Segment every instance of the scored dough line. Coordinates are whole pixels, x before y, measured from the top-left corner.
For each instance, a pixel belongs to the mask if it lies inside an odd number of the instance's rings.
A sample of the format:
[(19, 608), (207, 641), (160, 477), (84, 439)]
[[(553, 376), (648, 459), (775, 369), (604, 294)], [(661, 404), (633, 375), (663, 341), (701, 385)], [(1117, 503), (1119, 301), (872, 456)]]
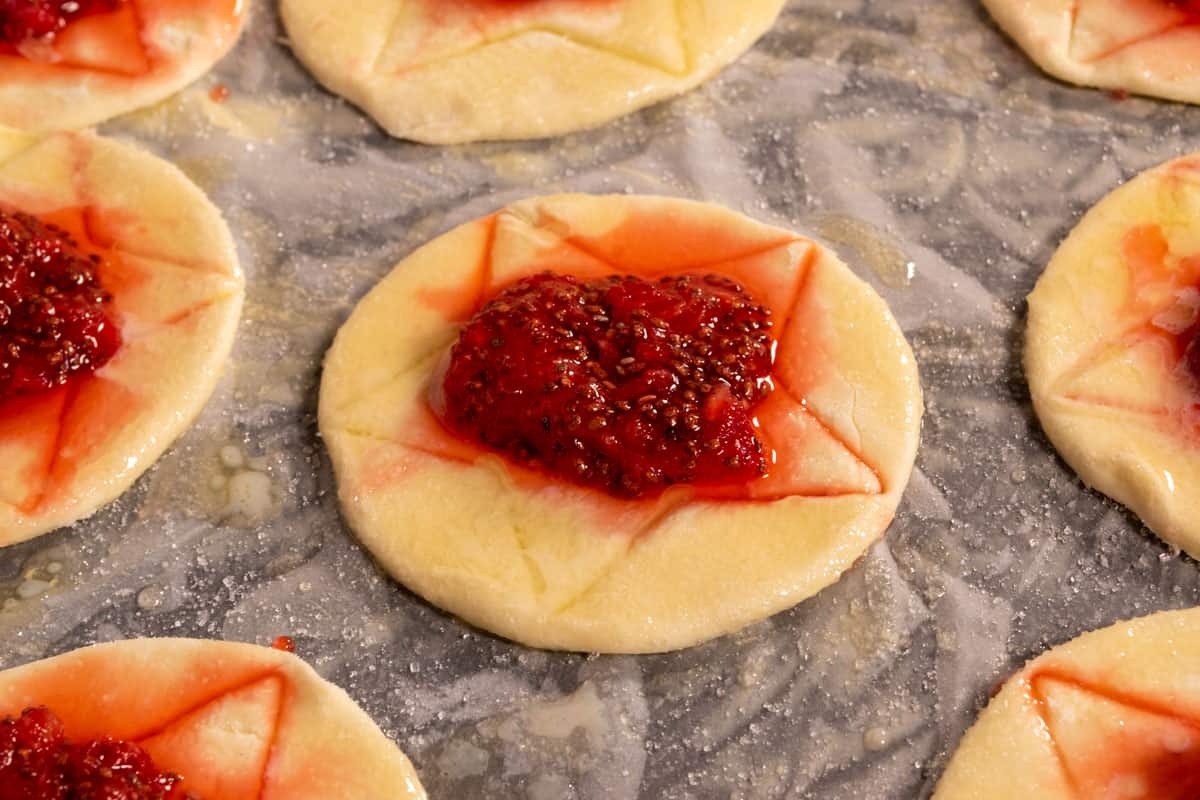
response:
[[(177, 258), (139, 251), (118, 243), (107, 249), (119, 256), (125, 256), (153, 263), (156, 268), (178, 270), (192, 274), (199, 273), (216, 275), (241, 284), (241, 280), (222, 265), (201, 261), (187, 262)], [(101, 249), (105, 249), (93, 240), (92, 244)]]
[(371, 76), (380, 74), (379, 65), (382, 60), (391, 47), (399, 31), (403, 14), (403, 3), (399, 3), (391, 24), (389, 25), (387, 34), (382, 40), (378, 51), (372, 59), (366, 74)]
[[(604, 264), (618, 273), (628, 272), (628, 267), (614, 264), (606, 257), (573, 235), (563, 235), (556, 230), (546, 225), (546, 221), (556, 224), (569, 231), (571, 227), (570, 222), (540, 209), (544, 220), (530, 221), (516, 215), (513, 217), (520, 219), (536, 229), (545, 231), (558, 237), (560, 242), (595, 260)], [(734, 262), (760, 256), (795, 243), (812, 243), (807, 238), (795, 236), (790, 236), (753, 246), (745, 251), (715, 259), (692, 264), (672, 265), (671, 271), (694, 271), (710, 269)]]
[(1060, 744), (1054, 734), (1048, 716), (1048, 711), (1045, 699), (1035, 685), (1036, 677), (1027, 681), (1027, 695), (1052, 747), (1057, 764), (1073, 794), (1077, 800), (1086, 800), (1083, 796), (1077, 781), (1072, 772), (1068, 769), (1066, 760)]
[(543, 596), (547, 587), (547, 582), (543, 572), (533, 555), (519, 525), (512, 525), (512, 531), (514, 540), (521, 555), (527, 570), (530, 582), (531, 592), (535, 597)]
[(1193, 729), (1200, 729), (1200, 721), (1180, 713), (1174, 707), (1157, 704), (1135, 694), (1117, 690), (1052, 667), (1047, 669), (1039, 670), (1025, 679), (1028, 696), (1052, 744), (1060, 766), (1076, 797), (1084, 800), (1084, 796), (1075, 776), (1068, 767), (1065, 756), (1050, 723), (1048, 702), (1038, 683), (1045, 680), (1058, 682), (1107, 702), (1126, 707), (1142, 713), (1168, 718)]
[(595, 590), (615, 572), (618, 567), (626, 561), (637, 547), (669, 518), (695, 501), (687, 494), (680, 494), (677, 499), (667, 502), (630, 537), (625, 550), (617, 554), (601, 572), (573, 596), (562, 603), (550, 613), (551, 617), (560, 616), (568, 611)]
[(188, 706), (178, 713), (166, 720), (135, 735), (128, 737), (132, 741), (139, 742), (161, 734), (172, 725), (186, 717), (214, 703), (227, 696), (248, 688), (256, 684), (273, 677), (283, 680), (285, 687), (288, 683), (276, 667), (265, 671), (253, 674), (249, 677), (206, 695), (200, 700)]
[[(583, 49), (618, 59), (677, 80), (688, 79), (690, 70), (685, 55), (685, 67), (681, 70), (676, 70), (637, 54), (623, 51), (605, 44), (589, 41), (570, 31), (548, 25), (530, 25), (465, 48), (439, 54), (423, 61), (415, 61), (405, 65), (390, 73), (394, 77), (406, 76), (433, 68), (533, 34), (542, 34), (559, 38)], [(371, 73), (378, 76), (388, 73), (381, 73), (377, 66)]]
[(53, 441), (49, 449), (50, 456), (43, 464), (39, 478), (40, 484), (37, 490), (30, 495), (23, 504), (17, 507), (19, 513), (29, 516), (36, 514), (48, 494), (52, 477), (60, 459), (65, 423), (79, 394), (80, 381), (73, 381), (65, 389), (66, 395), (59, 412)]
[(548, 614), (549, 618), (561, 616), (580, 603), (613, 575), (627, 560), (635, 547), (639, 537), (631, 537), (629, 544), (624, 551), (616, 554), (604, 568), (590, 581), (573, 596), (561, 603)]
[(4, 168), (41, 142), (41, 139), (35, 135), (9, 130), (0, 130), (0, 174)]
[(1072, 364), (1061, 372), (1054, 380), (1051, 393), (1057, 395), (1063, 394), (1069, 384), (1077, 380), (1087, 373), (1105, 354), (1107, 349), (1117, 349), (1126, 350), (1125, 343), (1132, 336), (1147, 329), (1151, 324), (1152, 316), (1130, 324), (1125, 328), (1108, 337), (1102, 338), (1093, 344), (1076, 358)]
[(674, 0), (673, 4), (676, 20), (677, 37), (678, 45), (683, 57), (685, 75), (691, 73), (695, 67), (689, 41), (684, 5), (687, 0)]
[(272, 772), (271, 767), (278, 749), (278, 743), (285, 713), (290, 705), (291, 685), (289, 681), (283, 679), (282, 674), (277, 677), (280, 682), (278, 703), (273, 721), (271, 734), (267, 747), (267, 755), (264, 761), (259, 781), (257, 800), (262, 800), (266, 795), (268, 784), (268, 779)]
[(458, 333), (454, 331), (453, 338), (430, 348), (416, 359), (413, 363), (394, 372), (367, 387), (340, 403), (337, 407), (337, 412), (344, 412), (361, 402), (372, 398), (380, 389), (398, 381), (416, 371), (429, 371), (430, 362), (440, 358), (443, 352), (457, 339)]

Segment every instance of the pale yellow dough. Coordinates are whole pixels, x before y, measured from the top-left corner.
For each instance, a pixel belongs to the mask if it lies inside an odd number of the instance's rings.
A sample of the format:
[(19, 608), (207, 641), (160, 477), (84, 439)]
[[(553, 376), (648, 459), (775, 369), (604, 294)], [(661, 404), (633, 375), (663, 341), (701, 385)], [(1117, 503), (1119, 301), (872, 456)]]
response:
[[(84, 63), (95, 63), (95, 67), (66, 67), (32, 70), (27, 63), (0, 61), (0, 125), (31, 132), (46, 132), (84, 128), (134, 110), (157, 103), (201, 77), (234, 46), (243, 27), (249, 0), (203, 0), (195, 3), (184, 0), (139, 0), (136, 12), (141, 24), (140, 45), (150, 64), (144, 73), (122, 71), (128, 68), (120, 59), (89, 43), (85, 34), (69, 49)], [(77, 32), (70, 29), (61, 39), (71, 41)], [(86, 26), (93, 20), (84, 20), (73, 27)]]
[(233, 800), (423, 800), (426, 795), (410, 762), (343, 690), (319, 677), (303, 660), (282, 651), (238, 643), (181, 639), (137, 639), (94, 646), (0, 672), (0, 717), (19, 715), (25, 708), (46, 705), (64, 720), (68, 740), (90, 739), (105, 735), (136, 742), (147, 750), (160, 768), (183, 775), (185, 789), (201, 797), (218, 796)]
[[(61, 133), (42, 138), (0, 131), (0, 204), (38, 215), (88, 206), (103, 208), (112, 235), (111, 253), (137, 278), (115, 291), (114, 310), (125, 344), (95, 376), (118, 391), (119, 400), (110, 406), (118, 425), (84, 415), (76, 421), (97, 426), (81, 438), (63, 437), (53, 452), (29, 440), (29, 430), (3, 432), (5, 420), (0, 420), (0, 546), (22, 541), (88, 516), (124, 492), (193, 421), (213, 391), (233, 341), (242, 303), (244, 281), (231, 235), (218, 210), (185, 175), (169, 163), (130, 145), (89, 134)], [(47, 466), (60, 477), (52, 482), (44, 477)]]
[[(789, 607), (832, 583), (881, 536), (893, 515), (915, 460), (922, 407), (917, 369), (911, 350), (882, 299), (826, 249), (802, 236), (760, 224), (714, 205), (654, 197), (568, 195), (528, 200), (447, 233), (406, 258), (358, 306), (327, 355), (320, 397), (320, 428), (337, 472), (340, 499), (347, 521), (391, 574), (425, 598), (476, 625), (531, 646), (582, 651), (649, 652), (680, 648), (729, 632)], [(798, 475), (815, 489), (769, 502), (712, 502), (669, 492), (657, 503), (629, 503), (569, 484), (523, 485), (495, 456), (462, 459), (432, 450), (419, 436), (434, 367), (447, 354), (460, 329), (441, 307), (457, 287), (473, 285), (482, 262), (489, 263), (490, 291), (543, 268), (596, 277), (632, 266), (588, 255), (590, 246), (634, 219), (653, 220), (685, 240), (704, 229), (736, 233), (750, 254), (725, 252), (715, 243), (706, 263), (675, 255), (677, 243), (662, 239), (660, 267), (713, 273), (749, 261), (793, 290), (797, 324), (780, 330), (781, 362), (815, 317), (830, 326), (816, 364), (797, 358), (825, 377), (805, 395), (809, 412), (795, 412), (797, 429), (807, 438)], [(831, 431), (858, 451), (854, 457), (825, 431)], [(817, 496), (837, 485), (836, 496)]]
[(1191, 103), (1200, 103), (1200, 27), (1182, 24), (1187, 15), (1166, 0), (982, 0), (997, 22), (1038, 65), (1053, 76), (1080, 85), (1125, 91)]
[(359, 105), (395, 136), (436, 144), (545, 137), (593, 127), (691, 89), (745, 52), (772, 25), (785, 0), (545, 0), (520, 2), (481, 0), (448, 3), (437, 0), (360, 0), (347, 8), (321, 0), (281, 0), (281, 11), (294, 51), (325, 86)]
[(1181, 277), (1179, 286), (1135, 286), (1122, 247), (1130, 231), (1147, 225), (1159, 229), (1167, 247), (1164, 263), (1168, 275), (1180, 274), (1190, 258), (1200, 255), (1200, 157), (1188, 156), (1151, 169), (1115, 191), (1090, 210), (1057, 251), (1030, 296), (1024, 362), (1035, 409), (1049, 439), (1086, 483), (1131, 508), (1159, 537), (1199, 558), (1200, 552), (1200, 436), (1190, 410), (1194, 393), (1181, 373), (1140, 330), (1158, 334), (1171, 324), (1186, 324), (1196, 316), (1195, 284)]
[(1194, 764), (1200, 740), (1200, 608), (1156, 614), (1095, 631), (1053, 649), (1034, 660), (1005, 684), (963, 739), (933, 795), (934, 800), (1156, 800), (1145, 788), (1146, 777), (1126, 765), (1141, 761), (1143, 755), (1169, 757), (1187, 753)]

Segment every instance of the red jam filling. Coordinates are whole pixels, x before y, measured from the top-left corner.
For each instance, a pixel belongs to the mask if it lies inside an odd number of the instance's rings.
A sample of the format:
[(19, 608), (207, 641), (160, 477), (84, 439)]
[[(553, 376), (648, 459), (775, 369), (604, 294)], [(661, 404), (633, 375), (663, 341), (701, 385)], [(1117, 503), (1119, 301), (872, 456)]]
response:
[(85, 255), (64, 231), (21, 212), (10, 213), (0, 209), (0, 402), (15, 396), (46, 391), (62, 385), (75, 376), (90, 374), (108, 362), (122, 345), (119, 330), (109, 315), (110, 295), (101, 287), (97, 273), (99, 257)]
[(0, 0), (0, 42), (17, 48), (29, 42), (49, 42), (70, 24), (87, 16), (110, 13), (118, 9), (125, 0)]
[(1180, 337), (1181, 341), (1185, 346), (1183, 350), (1182, 362), (1187, 372), (1194, 380), (1196, 386), (1200, 388), (1200, 324), (1195, 324), (1188, 333)]
[(638, 497), (677, 484), (736, 485), (766, 474), (767, 462), (752, 411), (770, 392), (775, 345), (770, 312), (728, 277), (686, 274), (649, 281), (629, 276), (612, 276), (589, 282), (551, 272), (523, 279), (498, 294), (468, 322), (453, 349), (437, 404), (449, 428), (525, 464), (537, 465), (559, 477), (625, 497)]
[(186, 800), (191, 797), (180, 788), (182, 778), (159, 769), (145, 751), (133, 743), (109, 738), (73, 743), (66, 741), (63, 725), (56, 715), (44, 706), (25, 710), (19, 718), (7, 717), (0, 721), (0, 798), (15, 800)]
[(1166, 0), (1167, 4), (1175, 7), (1188, 14), (1190, 18), (1189, 23), (1200, 21), (1200, 0)]

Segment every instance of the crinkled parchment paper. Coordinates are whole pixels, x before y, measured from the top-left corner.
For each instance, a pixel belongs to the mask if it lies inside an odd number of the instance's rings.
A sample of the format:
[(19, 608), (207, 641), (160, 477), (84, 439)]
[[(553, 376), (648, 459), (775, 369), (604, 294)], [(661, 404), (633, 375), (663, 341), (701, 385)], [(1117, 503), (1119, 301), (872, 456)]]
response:
[[(993, 26), (975, 0), (795, 0), (757, 49), (700, 90), (603, 128), (550, 142), (431, 148), (388, 139), (358, 111), (322, 92), (291, 56), (274, 11), (259, 0), (247, 37), (212, 77), (159, 107), (112, 123), (106, 133), (138, 140), (179, 164), (214, 196), (234, 229), (250, 279), (247, 311), (231, 366), (199, 423), (123, 498), (84, 524), (0, 552), (0, 668), (98, 641), (154, 634), (260, 641), (289, 633), (320, 673), (346, 688), (413, 757), (433, 798), (623, 799), (638, 798), (924, 798), (993, 684), (1047, 646), (1118, 619), (1198, 602), (1200, 569), (1156, 540), (1128, 513), (1082, 486), (1040, 435), (1018, 366), (1024, 297), (1057, 244), (1085, 209), (1126, 177), (1199, 145), (1193, 108), (1066, 87), (1041, 75)], [(888, 536), (837, 585), (787, 613), (708, 645), (657, 657), (589, 657), (535, 652), (472, 630), (414, 597), (381, 574), (339, 518), (330, 467), (314, 425), (320, 358), (355, 303), (399, 258), (436, 234), (523, 196), (566, 190), (657, 192), (713, 201), (822, 238), (886, 297), (916, 348), (929, 405), (917, 471)], [(213, 103), (207, 92), (218, 81), (232, 90), (227, 103)]]

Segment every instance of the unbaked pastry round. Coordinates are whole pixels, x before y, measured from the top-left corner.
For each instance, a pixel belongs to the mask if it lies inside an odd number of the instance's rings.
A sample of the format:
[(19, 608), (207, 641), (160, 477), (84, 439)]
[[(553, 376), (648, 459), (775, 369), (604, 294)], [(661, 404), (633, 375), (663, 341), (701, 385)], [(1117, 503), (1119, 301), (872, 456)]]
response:
[(104, 255), (101, 283), (114, 297), (113, 308), (125, 342), (113, 359), (91, 377), (76, 379), (52, 392), (15, 398), (0, 406), (0, 546), (21, 541), (84, 518), (125, 491), (193, 421), (212, 392), (232, 345), (242, 303), (244, 281), (231, 235), (218, 210), (184, 174), (170, 164), (133, 146), (88, 134), (62, 133), (42, 138), (0, 131), (0, 204), (58, 222), (70, 229), (87, 251)]
[(0, 672), (0, 717), (15, 716), (28, 707), (47, 705), (63, 722), (68, 740), (86, 740), (107, 736), (139, 743), (162, 769), (183, 775), (183, 789), (207, 800), (261, 800), (268, 797), (295, 800), (423, 800), (426, 796), (409, 761), (342, 689), (322, 679), (300, 658), (278, 650), (238, 643), (181, 639), (137, 639), (93, 646)]
[(1200, 482), (1200, 421), (1196, 416), (1197, 387), (1174, 355), (1170, 335), (1196, 322), (1200, 300), (1200, 158), (1194, 155), (1172, 161), (1141, 174), (1106, 197), (1085, 216), (1054, 255), (1030, 297), (1024, 361), (1035, 409), (1049, 439), (1085, 482), (1132, 509), (1158, 536), (1200, 558), (1200, 497), (1191, 489)]
[(934, 800), (1079, 800), (1123, 799), (1172, 800), (1195, 797), (1200, 778), (1200, 608), (1156, 614), (1088, 633), (1035, 659), (1005, 684), (963, 739), (933, 795)]
[(997, 22), (1041, 68), (1053, 76), (1080, 85), (1126, 91), (1192, 103), (1200, 103), (1200, 15), (1171, 0), (982, 0)]
[(118, 13), (85, 18), (73, 23), (58, 36), (53, 47), (53, 62), (31, 60), (19, 55), (0, 52), (0, 125), (27, 131), (40, 132), (82, 128), (164, 99), (203, 75), (232, 48), (242, 29), (249, 0), (129, 0)]
[(784, 4), (783, 0), (536, 0), (460, 0), (451, 4), (437, 0), (358, 0), (351, 9), (321, 0), (281, 0), (281, 11), (294, 51), (324, 85), (363, 108), (394, 136), (435, 144), (546, 137), (597, 126), (658, 101), (690, 90), (746, 51), (771, 26)]
[[(913, 354), (882, 299), (826, 249), (810, 240), (708, 204), (654, 197), (566, 195), (528, 200), (447, 233), (406, 258), (359, 304), (327, 355), (320, 397), (320, 428), (336, 469), (342, 507), (350, 525), (391, 574), (433, 603), (481, 627), (531, 646), (582, 651), (651, 652), (684, 647), (728, 632), (794, 605), (832, 583), (880, 537), (892, 518), (914, 462), (921, 416), (921, 392)], [(695, 271), (727, 274), (773, 308), (779, 351), (775, 393), (756, 411), (773, 441), (792, 443), (768, 476), (721, 500), (677, 486), (654, 500), (631, 501), (540, 477), (446, 434), (427, 408), (431, 377), (464, 323), (499, 287), (546, 269), (591, 278), (618, 273), (652, 275)]]

